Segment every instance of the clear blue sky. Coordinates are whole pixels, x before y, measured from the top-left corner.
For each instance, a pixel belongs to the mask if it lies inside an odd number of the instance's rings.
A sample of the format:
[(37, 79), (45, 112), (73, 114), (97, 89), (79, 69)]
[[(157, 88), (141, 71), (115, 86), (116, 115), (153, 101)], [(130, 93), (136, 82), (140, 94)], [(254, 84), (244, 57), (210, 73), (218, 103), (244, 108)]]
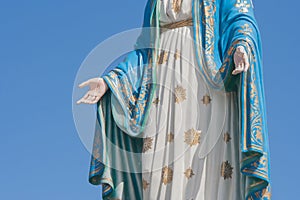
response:
[[(132, 28), (140, 27), (142, 20), (145, 0), (131, 1), (118, 0), (112, 1), (95, 0), (87, 1), (79, 0), (75, 1), (41, 0), (13, 1), (1, 1), (0, 12), (0, 148), (0, 199), (57, 200), (65, 200), (100, 199), (100, 189), (88, 184), (88, 175), (90, 156), (77, 135), (72, 116), (72, 89), (77, 70), (88, 53), (99, 43), (114, 34)], [(297, 199), (300, 160), (299, 151), (300, 132), (299, 127), (299, 105), (300, 99), (298, 77), (300, 70), (299, 60), (300, 30), (299, 24), (300, 14), (299, 9), (300, 5), (299, 1), (262, 1), (254, 0), (256, 16), (262, 34), (264, 62), (264, 74), (267, 103), (273, 188), (273, 200)]]

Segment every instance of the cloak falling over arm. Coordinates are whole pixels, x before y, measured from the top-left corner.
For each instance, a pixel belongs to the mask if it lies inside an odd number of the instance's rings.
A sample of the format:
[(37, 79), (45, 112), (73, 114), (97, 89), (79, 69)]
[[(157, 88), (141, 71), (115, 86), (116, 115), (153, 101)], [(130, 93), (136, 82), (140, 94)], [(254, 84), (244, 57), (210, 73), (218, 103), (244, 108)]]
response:
[[(151, 31), (147, 29), (143, 30), (135, 45), (135, 49), (128, 53), (124, 61), (120, 63), (113, 69), (106, 74), (103, 74), (102, 77), (110, 88), (97, 104), (97, 117), (95, 134), (94, 139), (93, 152), (90, 165), (89, 182), (95, 185), (102, 185), (102, 195), (103, 199), (126, 199), (133, 200), (142, 198), (141, 156), (143, 144), (143, 140), (141, 136), (148, 114), (148, 108), (152, 98), (154, 89), (152, 84), (153, 79), (152, 75), (152, 65), (149, 63), (153, 55), (150, 46), (150, 38)], [(148, 1), (145, 8), (143, 27), (151, 27), (150, 23), (154, 9), (152, 1)]]
[[(241, 162), (241, 172), (247, 176), (246, 183), (246, 199), (271, 199), (270, 174), (270, 160), (268, 134), (265, 101), (263, 81), (262, 62), (262, 51), (260, 33), (253, 12), (253, 5), (251, 0), (246, 1), (236, 0), (227, 0), (222, 2), (222, 16), (221, 37), (222, 49), (227, 58), (232, 55), (238, 45), (244, 46), (250, 59), (250, 67), (247, 73), (242, 73), (240, 79), (237, 83), (238, 91), (240, 95), (239, 103), (240, 107), (241, 140), (240, 147), (243, 154)], [(232, 73), (231, 69), (228, 73)]]
[[(227, 91), (236, 91), (239, 93), (240, 125), (240, 151), (242, 152), (241, 165), (241, 173), (246, 176), (245, 199), (271, 199), (270, 160), (269, 150), (268, 133), (266, 122), (266, 114), (262, 67), (262, 51), (260, 33), (253, 12), (253, 5), (251, 0), (194, 0), (193, 9), (195, 49), (199, 67), (207, 82), (211, 87), (218, 90), (223, 89)], [(248, 71), (236, 76), (231, 75), (234, 68), (234, 64), (233, 57), (236, 47), (241, 45), (244, 46), (249, 56), (250, 67)]]

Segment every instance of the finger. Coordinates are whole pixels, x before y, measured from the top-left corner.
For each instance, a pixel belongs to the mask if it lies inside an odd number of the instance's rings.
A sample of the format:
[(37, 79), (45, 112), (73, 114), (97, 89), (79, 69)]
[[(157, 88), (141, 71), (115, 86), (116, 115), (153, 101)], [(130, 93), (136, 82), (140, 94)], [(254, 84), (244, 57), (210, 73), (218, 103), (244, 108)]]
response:
[(240, 68), (235, 68), (237, 69), (233, 70), (232, 74), (235, 75), (236, 75), (242, 72), (244, 70)]
[(89, 95), (88, 93), (87, 94), (86, 93), (82, 99), (84, 100), (87, 100)]
[(89, 104), (89, 101), (87, 100), (83, 100), (84, 105), (85, 104)]
[(248, 71), (248, 70), (250, 66), (250, 65), (247, 61), (245, 64), (244, 72)]
[(87, 98), (88, 101), (92, 101), (94, 98), (94, 96), (90, 94), (89, 94)]
[(93, 104), (92, 101), (88, 100), (87, 103), (88, 104)]
[(95, 101), (96, 96), (89, 94), (86, 100), (86, 103), (89, 104), (93, 104), (94, 99)]
[(97, 99), (97, 96), (93, 96), (90, 100), (93, 102), (94, 101)]
[(82, 98), (76, 102), (78, 103), (76, 104), (79, 104), (84, 103), (84, 99)]
[(239, 69), (244, 70), (244, 65), (245, 67), (244, 63), (242, 63), (240, 64), (241, 68)]
[(88, 100), (88, 104), (94, 104), (98, 102), (96, 97), (96, 99), (95, 100), (95, 98), (92, 100)]
[(88, 86), (90, 81), (89, 80), (84, 82), (80, 84), (79, 83), (79, 88), (82, 88)]
[(232, 75), (236, 75), (240, 73), (240, 71), (236, 69), (232, 72)]
[(91, 104), (95, 104), (100, 100), (96, 100), (91, 103)]
[(87, 99), (89, 95), (87, 94), (85, 94), (78, 102), (77, 100), (77, 104), (84, 103), (85, 103), (85, 102)]
[(242, 64), (241, 61), (238, 65), (238, 69), (242, 69)]
[(93, 100), (92, 102), (93, 104), (97, 103), (100, 99), (100, 97), (96, 97), (98, 98), (95, 98), (94, 102)]
[(91, 102), (91, 100), (89, 99), (85, 99), (82, 101), (86, 104), (90, 104)]

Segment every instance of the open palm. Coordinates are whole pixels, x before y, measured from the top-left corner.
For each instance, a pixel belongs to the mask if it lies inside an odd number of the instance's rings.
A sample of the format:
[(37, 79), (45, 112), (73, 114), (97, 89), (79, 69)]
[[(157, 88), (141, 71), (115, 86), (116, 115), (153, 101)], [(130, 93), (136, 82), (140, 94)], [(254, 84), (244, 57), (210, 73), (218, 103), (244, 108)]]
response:
[(234, 75), (236, 75), (242, 72), (246, 72), (249, 68), (249, 59), (245, 49), (243, 46), (238, 46), (234, 55), (235, 70), (231, 73)]
[(81, 99), (77, 101), (77, 104), (85, 103), (88, 104), (94, 104), (98, 102), (105, 93), (107, 91), (108, 87), (103, 78), (92, 78), (80, 84), (79, 87), (82, 88), (88, 86), (89, 86), (89, 90), (87, 92)]

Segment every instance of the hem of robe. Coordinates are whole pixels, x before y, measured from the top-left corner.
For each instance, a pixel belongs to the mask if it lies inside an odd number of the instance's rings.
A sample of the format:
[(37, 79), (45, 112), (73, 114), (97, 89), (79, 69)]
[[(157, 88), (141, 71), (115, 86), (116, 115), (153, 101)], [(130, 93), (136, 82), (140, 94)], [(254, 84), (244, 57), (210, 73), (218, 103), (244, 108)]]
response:
[(91, 160), (89, 178), (89, 182), (94, 185), (102, 185), (102, 199), (142, 199), (142, 178), (141, 173), (135, 173), (135, 171), (139, 172), (141, 167), (141, 161), (137, 156), (133, 156), (142, 152), (142, 138), (132, 137), (120, 129), (115, 122), (112, 113), (112, 101), (113, 95), (111, 91), (107, 91), (106, 93), (97, 104), (97, 117), (95, 134), (94, 139), (93, 154)]

